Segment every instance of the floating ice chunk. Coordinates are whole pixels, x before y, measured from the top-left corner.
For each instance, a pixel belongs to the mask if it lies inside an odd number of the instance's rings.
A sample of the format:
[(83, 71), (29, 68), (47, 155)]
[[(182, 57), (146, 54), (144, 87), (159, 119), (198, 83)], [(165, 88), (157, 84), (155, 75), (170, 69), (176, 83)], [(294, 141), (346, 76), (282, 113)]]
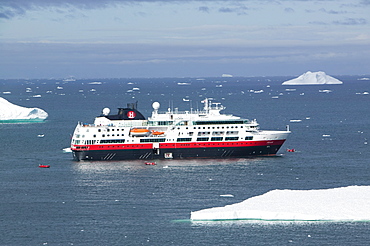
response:
[(294, 79), (289, 80), (282, 83), (282, 85), (313, 85), (332, 84), (343, 84), (343, 82), (335, 78), (325, 74), (325, 72), (320, 72), (322, 71), (316, 72), (311, 72), (309, 71), (305, 73)]
[(9, 102), (5, 99), (1, 97), (0, 98), (0, 122), (10, 123), (25, 122), (40, 122), (44, 120), (48, 117), (48, 115), (44, 110), (37, 108), (29, 108), (23, 107), (13, 104)]
[(234, 76), (230, 74), (222, 74), (222, 77), (225, 78), (231, 78)]
[(234, 197), (234, 195), (230, 194), (224, 194), (220, 195), (220, 197)]
[(303, 121), (299, 119), (298, 119), (291, 119), (290, 122), (294, 123), (298, 123)]
[(317, 190), (272, 190), (262, 195), (250, 198), (242, 202), (222, 207), (217, 207), (191, 212), (191, 220), (238, 220), (242, 219), (249, 220), (266, 220), (299, 221), (370, 221), (370, 186), (350, 186), (340, 188)]
[(333, 91), (331, 90), (325, 89), (323, 90), (319, 90), (320, 93), (330, 93)]

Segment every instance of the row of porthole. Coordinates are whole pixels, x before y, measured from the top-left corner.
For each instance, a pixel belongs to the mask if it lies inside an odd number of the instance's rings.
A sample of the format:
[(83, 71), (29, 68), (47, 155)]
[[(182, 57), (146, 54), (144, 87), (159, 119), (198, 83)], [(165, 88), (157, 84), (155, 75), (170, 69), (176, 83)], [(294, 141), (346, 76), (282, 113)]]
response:
[[(106, 130), (107, 132), (114, 131), (116, 130), (114, 129), (111, 129), (107, 128)], [(102, 130), (103, 129), (98, 129), (98, 132), (101, 132)], [(118, 128), (117, 127), (116, 131), (117, 131), (121, 130)], [(124, 131), (124, 129), (120, 129), (122, 130), (120, 131)]]
[[(113, 137), (118, 136), (116, 137), (120, 136), (124, 136), (124, 134), (119, 135), (119, 134), (114, 135), (116, 134), (109, 135), (111, 134), (104, 135), (106, 134), (102, 134), (102, 137), (108, 137), (112, 136)], [(96, 138), (96, 134), (94, 134), (93, 137)]]

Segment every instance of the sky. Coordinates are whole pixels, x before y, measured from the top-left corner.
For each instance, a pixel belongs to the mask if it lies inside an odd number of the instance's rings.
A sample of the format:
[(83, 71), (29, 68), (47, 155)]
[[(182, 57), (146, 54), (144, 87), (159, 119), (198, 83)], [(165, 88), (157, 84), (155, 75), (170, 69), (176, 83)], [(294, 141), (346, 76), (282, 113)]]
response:
[(71, 76), (78, 78), (121, 78), (144, 77), (216, 77), (226, 73), (235, 76), (297, 76), (308, 71), (323, 71), (330, 75), (370, 75), (370, 0), (202, 0), (0, 0), (0, 79), (19, 78), (65, 78)]

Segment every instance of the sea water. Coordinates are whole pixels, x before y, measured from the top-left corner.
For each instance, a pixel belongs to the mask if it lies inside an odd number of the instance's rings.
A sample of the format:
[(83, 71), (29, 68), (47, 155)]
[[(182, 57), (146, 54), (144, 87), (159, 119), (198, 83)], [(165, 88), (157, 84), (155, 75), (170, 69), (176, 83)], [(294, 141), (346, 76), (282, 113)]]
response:
[[(276, 189), (297, 190), (327, 189), (351, 186), (370, 186), (370, 157), (370, 107), (370, 82), (361, 76), (338, 76), (344, 85), (296, 86), (281, 86), (289, 77), (222, 78), (104, 79), (67, 81), (59, 80), (0, 80), (0, 96), (19, 106), (43, 108), (50, 115), (44, 123), (30, 124), (0, 124), (1, 151), (0, 168), (1, 197), (0, 202), (0, 245), (347, 245), (366, 245), (370, 240), (370, 222), (294, 222), (242, 221), (192, 222), (189, 215), (193, 211), (234, 204)], [(157, 100), (161, 105), (160, 111), (165, 111), (169, 108), (187, 111), (203, 108), (200, 101), (207, 97), (213, 98), (227, 107), (223, 112), (257, 120), (263, 129), (284, 130), (288, 124), (292, 133), (276, 157), (232, 159), (178, 160), (157, 160), (157, 166), (147, 166), (141, 161), (73, 162), (71, 153), (64, 153), (62, 149), (69, 146), (71, 135), (78, 122), (91, 123), (104, 107), (109, 107), (114, 114), (117, 107), (125, 107), (127, 103), (138, 102), (138, 108), (147, 118), (152, 112), (151, 104)], [(51, 168), (39, 168), (38, 164), (48, 164)], [(294, 148), (296, 152), (285, 152), (286, 148)]]

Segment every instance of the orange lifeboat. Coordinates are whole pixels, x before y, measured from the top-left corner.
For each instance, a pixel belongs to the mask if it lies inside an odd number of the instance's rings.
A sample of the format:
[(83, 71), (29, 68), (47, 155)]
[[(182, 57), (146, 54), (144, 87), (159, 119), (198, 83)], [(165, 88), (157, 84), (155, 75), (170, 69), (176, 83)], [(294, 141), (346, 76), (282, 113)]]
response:
[(144, 136), (148, 134), (149, 134), (149, 130), (148, 129), (140, 128), (134, 128), (130, 130), (131, 135), (134, 136)]
[(161, 132), (152, 130), (152, 132), (151, 130), (152, 135), (163, 135), (164, 133), (165, 132)]

